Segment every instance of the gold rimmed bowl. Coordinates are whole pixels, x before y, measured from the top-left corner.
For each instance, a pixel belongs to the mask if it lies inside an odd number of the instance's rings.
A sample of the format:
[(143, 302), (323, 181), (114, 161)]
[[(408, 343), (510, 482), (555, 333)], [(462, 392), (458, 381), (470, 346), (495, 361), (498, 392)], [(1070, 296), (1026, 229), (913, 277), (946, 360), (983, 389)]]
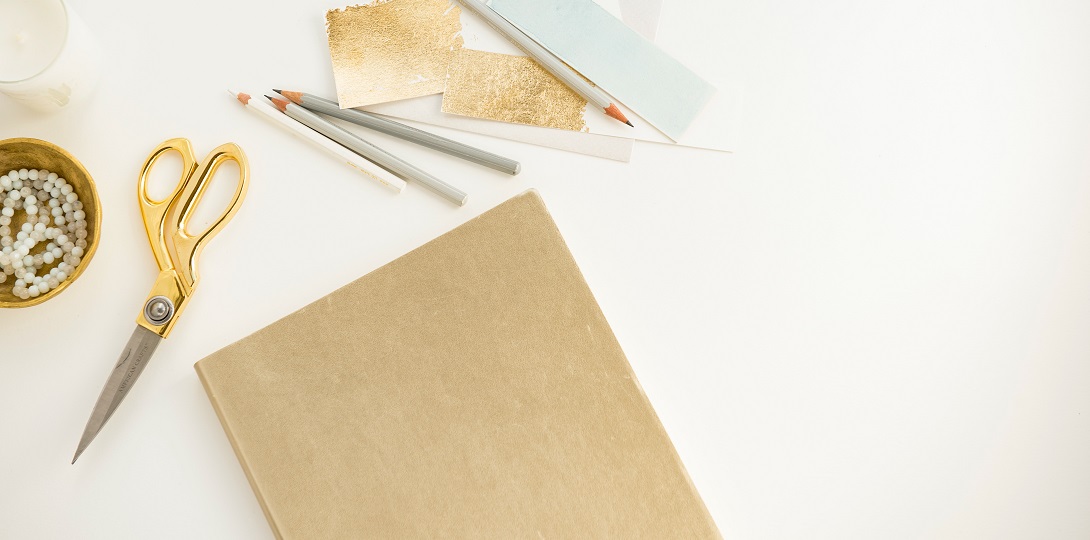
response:
[[(9, 276), (5, 282), (0, 284), (0, 308), (20, 308), (40, 304), (58, 295), (79, 278), (87, 267), (97, 249), (101, 225), (101, 207), (93, 179), (80, 162), (65, 150), (47, 141), (29, 138), (15, 138), (0, 141), (0, 174), (5, 174), (14, 169), (45, 169), (56, 173), (70, 184), (82, 203), (88, 225), (87, 247), (79, 265), (69, 278), (44, 294), (24, 300), (13, 294), (14, 276)], [(17, 211), (10, 226), (15, 230), (25, 222), (25, 213)], [(48, 271), (57, 263), (43, 268)]]

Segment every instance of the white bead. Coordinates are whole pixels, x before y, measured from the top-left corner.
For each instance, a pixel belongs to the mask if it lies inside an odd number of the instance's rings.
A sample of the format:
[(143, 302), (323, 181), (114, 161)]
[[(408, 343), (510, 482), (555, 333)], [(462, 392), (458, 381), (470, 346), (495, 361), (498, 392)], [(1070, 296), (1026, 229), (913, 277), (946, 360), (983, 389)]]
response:
[[(76, 272), (88, 250), (87, 214), (72, 185), (56, 173), (41, 169), (18, 169), (0, 175), (0, 283), (10, 282), (9, 275), (17, 282), (9, 291), (20, 298), (36, 297), (55, 289)], [(17, 228), (11, 226), (17, 210), (21, 210), (27, 215)], [(31, 254), (32, 249), (44, 242), (49, 242), (39, 253)], [(46, 266), (52, 266), (48, 272)]]

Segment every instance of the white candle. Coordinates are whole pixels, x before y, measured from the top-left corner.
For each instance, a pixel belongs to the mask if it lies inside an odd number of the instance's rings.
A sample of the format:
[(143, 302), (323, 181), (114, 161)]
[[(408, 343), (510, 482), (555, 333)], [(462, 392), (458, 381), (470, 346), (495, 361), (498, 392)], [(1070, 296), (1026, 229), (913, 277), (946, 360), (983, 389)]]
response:
[(56, 110), (76, 102), (90, 93), (97, 81), (98, 47), (88, 29), (63, 0), (0, 0), (0, 91), (32, 108), (44, 111)]
[(21, 81), (37, 75), (46, 69), (58, 55), (64, 46), (67, 24), (67, 17), (63, 6), (60, 2), (28, 0), (0, 0), (0, 81), (7, 82)]

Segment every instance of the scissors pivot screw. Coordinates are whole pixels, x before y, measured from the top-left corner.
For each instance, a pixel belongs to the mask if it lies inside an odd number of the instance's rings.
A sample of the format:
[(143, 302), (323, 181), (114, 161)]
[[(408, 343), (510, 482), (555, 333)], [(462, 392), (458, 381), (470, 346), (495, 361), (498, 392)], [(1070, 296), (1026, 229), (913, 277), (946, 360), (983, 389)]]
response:
[(175, 307), (171, 300), (163, 296), (157, 296), (150, 299), (147, 303), (144, 309), (144, 314), (146, 319), (153, 324), (158, 325), (164, 324), (170, 320), (174, 314)]

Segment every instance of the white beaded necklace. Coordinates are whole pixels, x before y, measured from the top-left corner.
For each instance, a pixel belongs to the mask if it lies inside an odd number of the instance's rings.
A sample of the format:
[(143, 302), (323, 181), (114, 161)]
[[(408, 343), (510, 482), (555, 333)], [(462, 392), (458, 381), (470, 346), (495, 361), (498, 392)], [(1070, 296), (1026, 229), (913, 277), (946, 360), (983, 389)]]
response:
[[(11, 293), (22, 299), (39, 296), (57, 287), (72, 276), (86, 252), (88, 235), (86, 216), (83, 207), (71, 185), (55, 173), (45, 170), (21, 169), (12, 171), (0, 177), (0, 193), (3, 197), (0, 213), (0, 285), (14, 275), (15, 281)], [(17, 230), (12, 226), (18, 210), (25, 212), (25, 220)], [(57, 263), (45, 274), (42, 269)], [(45, 242), (45, 249), (34, 249)]]

